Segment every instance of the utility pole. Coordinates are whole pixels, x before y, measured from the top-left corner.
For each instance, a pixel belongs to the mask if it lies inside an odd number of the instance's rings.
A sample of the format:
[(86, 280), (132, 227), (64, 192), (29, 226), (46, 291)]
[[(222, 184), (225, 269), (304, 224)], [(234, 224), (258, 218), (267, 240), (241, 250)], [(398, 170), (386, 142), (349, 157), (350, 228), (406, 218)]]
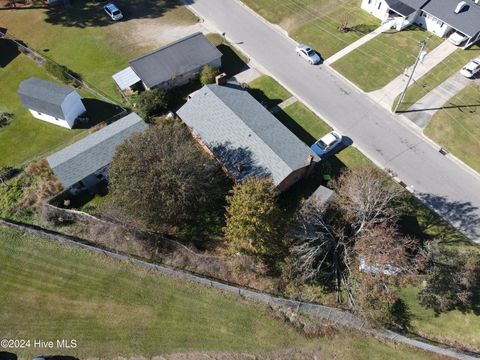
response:
[(403, 101), (410, 83), (412, 79), (417, 66), (420, 60), (424, 58), (424, 50), (426, 46), (429, 37), (420, 42), (419, 44), (420, 46), (420, 50), (417, 57), (411, 73), (404, 89), (399, 100), (396, 105), (395, 110), (394, 108), (394, 113), (396, 113), (399, 107)]

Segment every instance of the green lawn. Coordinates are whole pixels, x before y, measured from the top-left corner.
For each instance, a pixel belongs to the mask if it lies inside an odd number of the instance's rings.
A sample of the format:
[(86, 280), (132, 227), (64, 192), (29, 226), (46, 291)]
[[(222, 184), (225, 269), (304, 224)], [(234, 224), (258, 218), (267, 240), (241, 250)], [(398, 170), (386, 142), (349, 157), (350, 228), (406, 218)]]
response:
[[(411, 85), (407, 91), (406, 95), (403, 102), (400, 106), (398, 111), (405, 111), (424, 96), (461, 69), (466, 64), (472, 59), (480, 56), (480, 48), (477, 44), (465, 50), (463, 49), (458, 49), (437, 65), (431, 70)], [(392, 109), (395, 107), (400, 95), (400, 93), (393, 105)]]
[[(67, 143), (78, 137), (82, 130), (71, 130), (59, 127), (33, 118), (29, 111), (22, 105), (18, 97), (17, 92), (20, 82), (23, 80), (33, 76), (46, 79), (53, 81), (46, 73), (42, 67), (37, 65), (30, 59), (22, 54), (20, 54), (5, 67), (0, 69), (0, 112), (6, 112), (13, 113), (13, 119), (11, 123), (0, 130), (0, 167), (15, 165), (22, 162), (31, 157)], [(0, 45), (0, 54), (6, 54), (1, 51), (6, 48)]]
[(178, 6), (176, 1), (170, 0), (135, 0), (131, 1), (120, 0), (115, 3), (124, 11), (126, 20), (116, 23), (110, 21), (103, 11), (101, 2), (85, 1), (74, 1), (70, 7), (56, 7), (49, 10), (37, 9), (24, 10), (2, 11), (1, 18), (2, 27), (8, 29), (8, 33), (23, 41), (46, 56), (68, 67), (97, 88), (116, 100), (121, 100), (111, 76), (125, 67), (130, 59), (143, 53), (155, 46), (140, 37), (136, 38), (139, 27), (135, 27), (134, 20), (150, 21), (147, 25), (151, 26), (153, 21), (159, 20), (154, 25), (171, 24), (192, 24), (197, 20), (186, 8)]
[(411, 315), (411, 322), (414, 328), (413, 331), (421, 336), (432, 337), (438, 341), (449, 343), (453, 345), (460, 344), (469, 344), (470, 347), (474, 347), (476, 351), (480, 351), (480, 316), (470, 311), (465, 313), (456, 310), (436, 315), (433, 310), (423, 308), (417, 301), (418, 288), (410, 286), (401, 290), (401, 298), (408, 304)]
[[(356, 0), (343, 2), (339, 5), (337, 1), (329, 0), (282, 0), (273, 1), (269, 0), (241, 0), (247, 5), (271, 22), (282, 26), (296, 41), (310, 45), (314, 48), (325, 58), (329, 57), (360, 38), (365, 34), (372, 31), (380, 25), (380, 21), (360, 8), (360, 1)], [(338, 27), (348, 17), (349, 32), (339, 32)]]
[[(398, 76), (404, 72), (405, 68), (414, 64), (417, 55), (419, 50), (418, 42), (425, 39), (430, 35), (426, 31), (415, 27), (411, 27), (402, 31), (390, 30), (383, 33), (333, 63), (332, 67), (353, 82), (363, 90), (368, 92), (382, 88)], [(443, 40), (435, 36), (431, 36), (427, 42), (426, 51), (430, 51), (440, 44)]]
[(435, 113), (432, 119), (423, 132), (430, 138), (453, 154), (475, 170), (480, 172), (480, 113), (479, 109), (480, 103), (480, 85), (471, 84), (461, 91), (444, 105), (444, 109)]
[[(85, 130), (79, 129), (69, 130), (34, 118), (27, 109), (23, 107), (17, 94), (20, 82), (31, 77), (37, 77), (51, 81), (58, 82), (47, 74), (43, 67), (24, 55), (16, 52), (9, 41), (0, 40), (0, 62), (6, 65), (0, 69), (0, 111), (14, 114), (12, 122), (0, 130), (0, 167), (17, 165), (33, 157), (46, 154), (64, 146), (78, 139), (86, 134)], [(92, 94), (80, 89), (89, 116), (94, 124), (107, 119), (120, 111), (116, 107), (97, 99)]]
[(284, 101), (292, 96), (289, 92), (274, 79), (266, 75), (262, 75), (248, 84), (248, 90), (252, 96), (256, 98), (260, 102), (269, 109), (274, 106)]
[(77, 349), (36, 349), (14, 350), (20, 358), (26, 358), (39, 353), (70, 355), (82, 358), (125, 356), (151, 356), (177, 352), (206, 351), (253, 352), (278, 351), (285, 348), (306, 349), (315, 346), (322, 358), (375, 359), (435, 359), (435, 356), (390, 343), (385, 343), (344, 330), (332, 338), (308, 340), (265, 313), (262, 307), (238, 300), (236, 296), (162, 276), (136, 267), (124, 262), (114, 261), (93, 253), (63, 245), (31, 235), (23, 234), (0, 227), (0, 294), (0, 335), (4, 338), (39, 339), (46, 340), (65, 339), (75, 339), (78, 345)]

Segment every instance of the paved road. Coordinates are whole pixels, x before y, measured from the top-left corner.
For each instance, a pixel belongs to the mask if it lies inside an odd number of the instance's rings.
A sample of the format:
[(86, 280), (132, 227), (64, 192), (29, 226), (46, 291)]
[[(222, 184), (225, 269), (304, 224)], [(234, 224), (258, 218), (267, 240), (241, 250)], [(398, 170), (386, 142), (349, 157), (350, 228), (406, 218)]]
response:
[(272, 75), (297, 97), (339, 131), (352, 139), (358, 148), (381, 167), (392, 170), (420, 198), (474, 240), (480, 243), (480, 179), (475, 175), (445, 156), (441, 155), (430, 143), (406, 125), (410, 121), (400, 120), (337, 75), (327, 65), (311, 66), (298, 58), (294, 50), (294, 43), (278, 29), (266, 23), (262, 19), (235, 0), (189, 0), (191, 9), (206, 21), (207, 25), (221, 32), (225, 32), (227, 38), (251, 58), (254, 65)]

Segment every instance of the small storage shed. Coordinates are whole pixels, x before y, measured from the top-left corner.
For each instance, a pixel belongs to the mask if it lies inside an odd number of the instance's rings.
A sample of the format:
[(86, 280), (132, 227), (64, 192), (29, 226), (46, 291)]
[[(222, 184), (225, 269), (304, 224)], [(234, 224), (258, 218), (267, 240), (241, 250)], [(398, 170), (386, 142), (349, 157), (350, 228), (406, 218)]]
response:
[(22, 103), (31, 113), (35, 118), (60, 126), (70, 129), (74, 127), (76, 119), (81, 115), (87, 111), (79, 94), (75, 89), (37, 78), (33, 77), (21, 82), (18, 91), (18, 95)]

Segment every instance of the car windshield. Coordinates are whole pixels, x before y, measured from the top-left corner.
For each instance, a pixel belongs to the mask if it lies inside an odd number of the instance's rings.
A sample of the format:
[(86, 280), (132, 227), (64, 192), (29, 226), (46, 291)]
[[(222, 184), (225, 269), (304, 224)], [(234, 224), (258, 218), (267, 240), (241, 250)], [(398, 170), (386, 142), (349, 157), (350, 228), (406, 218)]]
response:
[(120, 15), (120, 11), (119, 10), (115, 10), (115, 12), (114, 10), (112, 14), (115, 15)]
[(321, 140), (319, 140), (318, 139), (317, 144), (321, 149), (325, 149), (329, 146), (326, 143)]

